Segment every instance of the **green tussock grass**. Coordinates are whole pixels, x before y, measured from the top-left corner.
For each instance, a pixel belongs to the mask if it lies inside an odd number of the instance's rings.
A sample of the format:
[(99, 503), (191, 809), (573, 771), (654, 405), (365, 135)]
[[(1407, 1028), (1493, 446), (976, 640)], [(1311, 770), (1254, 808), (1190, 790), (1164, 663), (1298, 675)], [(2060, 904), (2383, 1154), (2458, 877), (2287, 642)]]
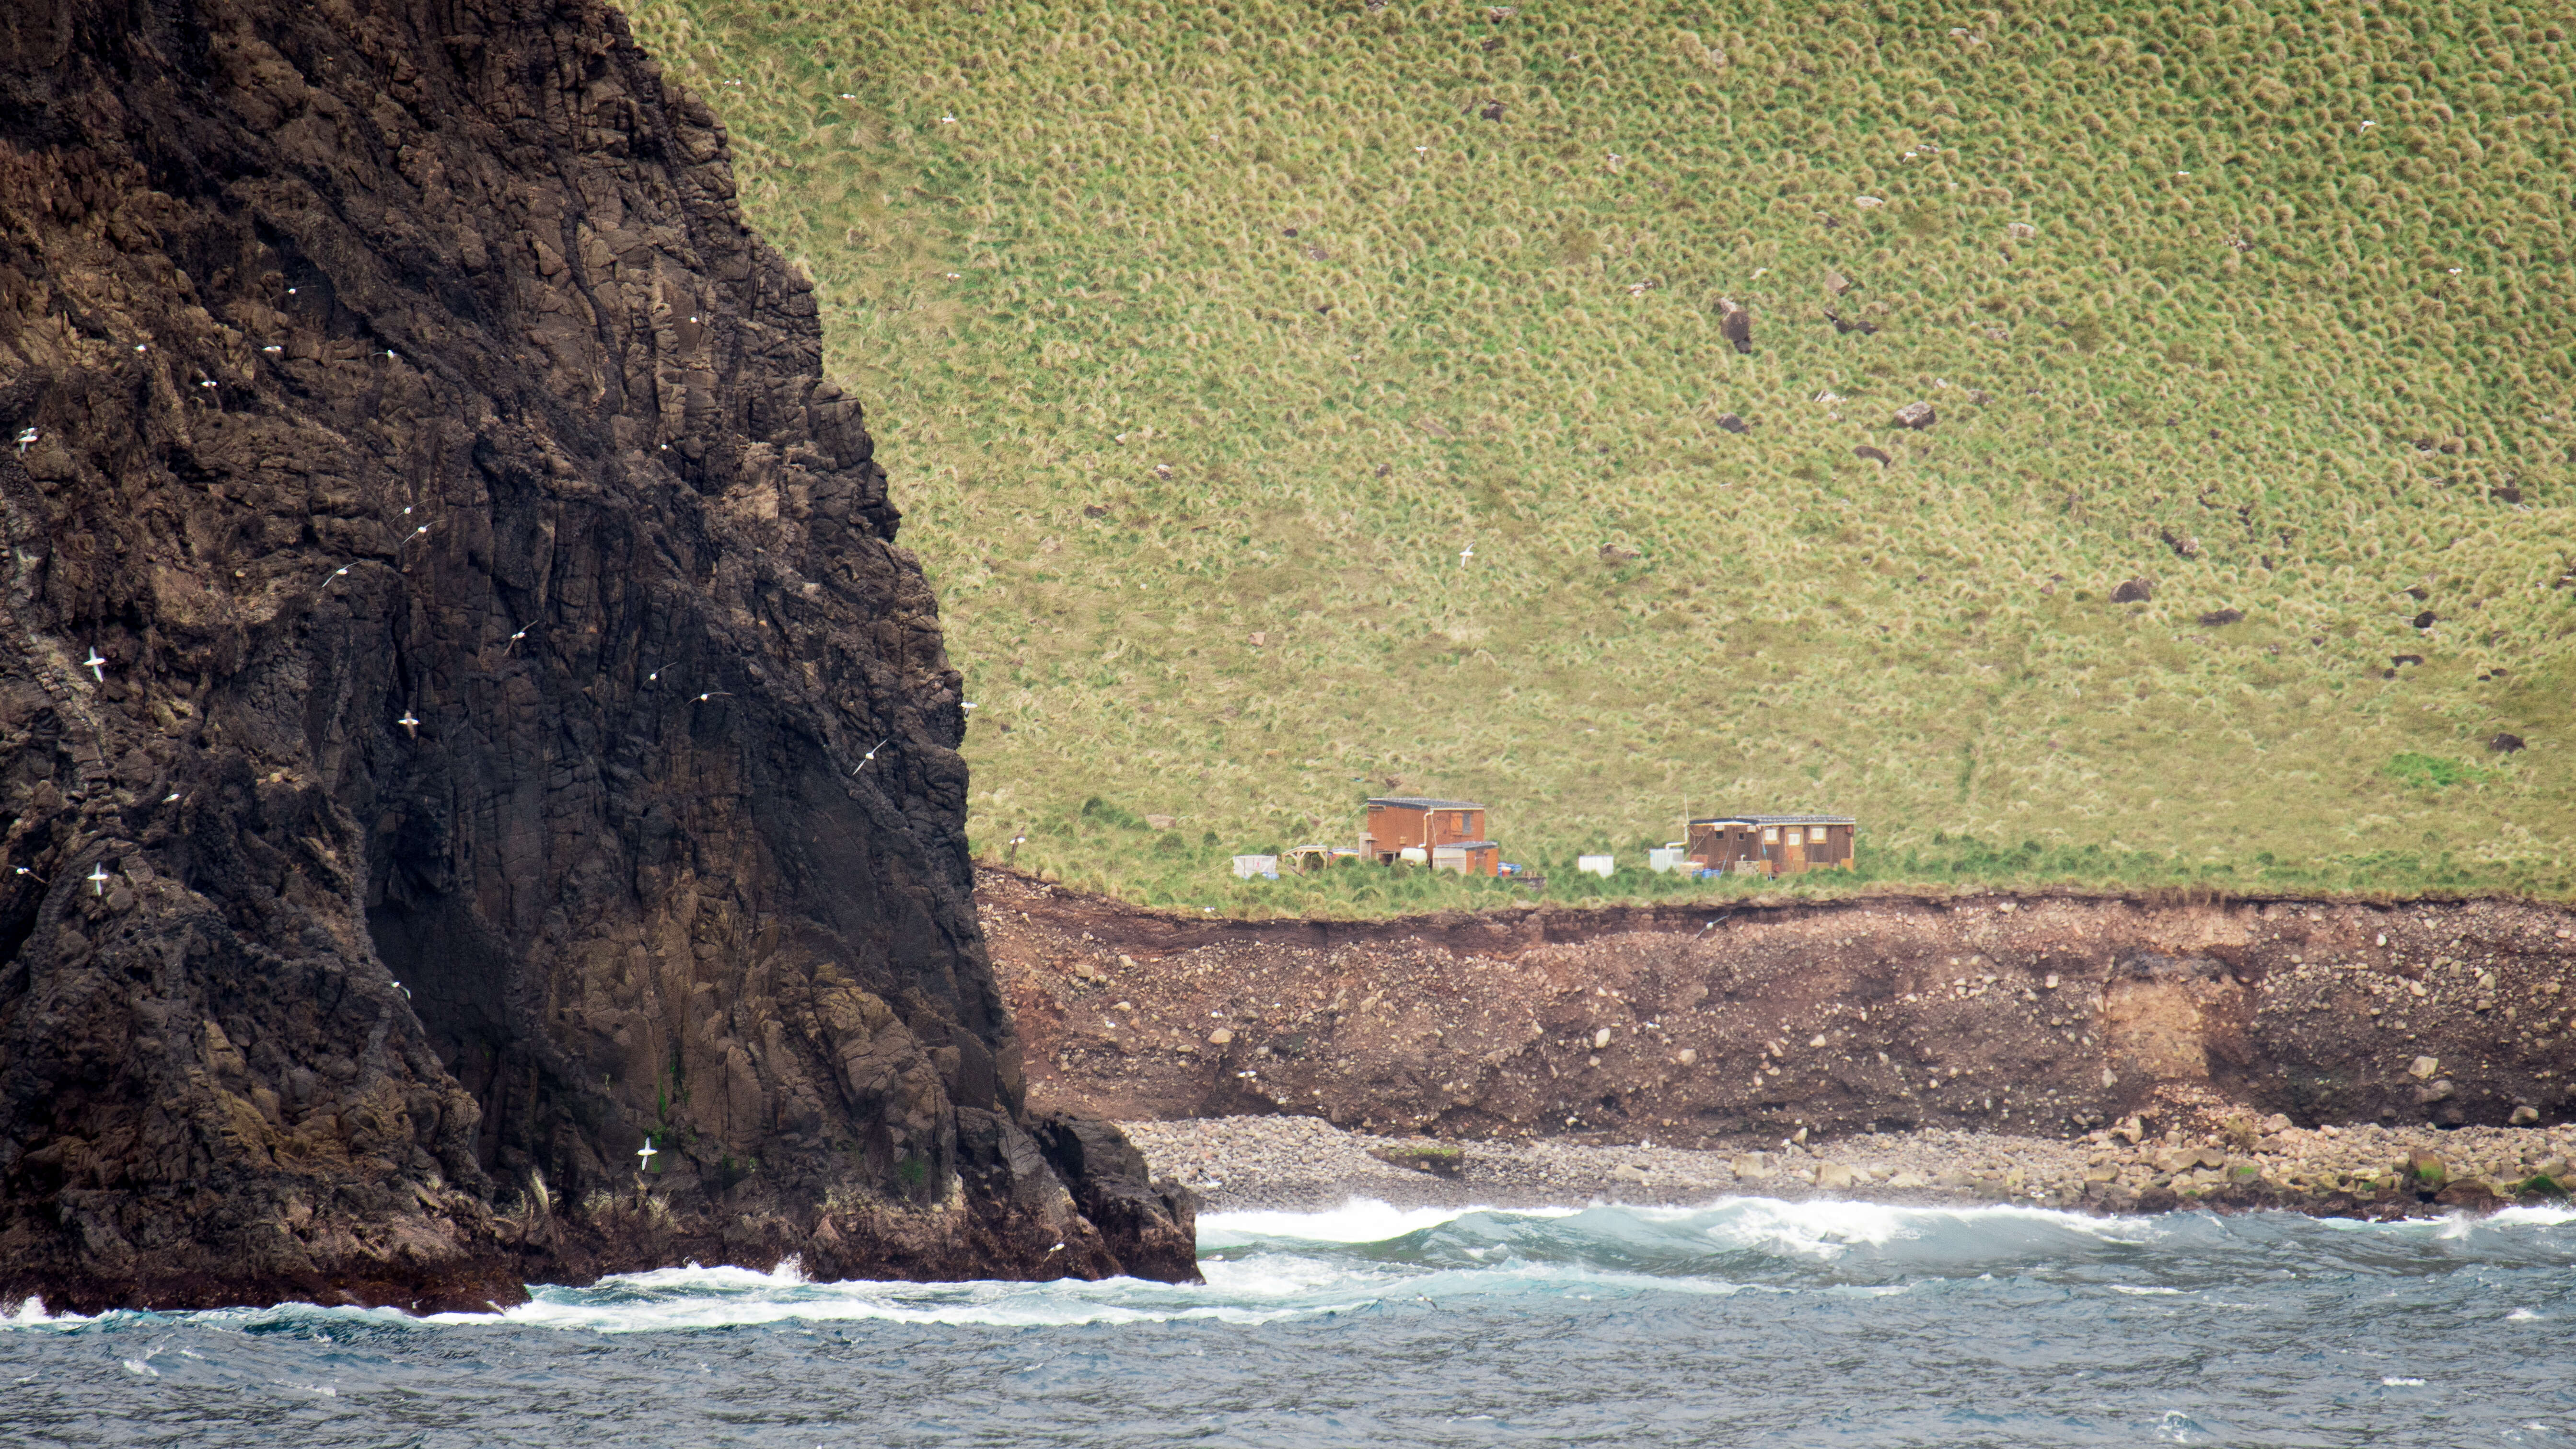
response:
[[(1574, 893), (1573, 853), (1673, 839), (1684, 811), (1825, 809), (1861, 817), (1862, 879), (2047, 880), (2361, 890), (2571, 890), (2576, 313), (2570, 20), (2552, 8), (2501, 4), (2060, 4), (2009, 11), (1836, 4), (1387, 5), (642, 1), (637, 34), (729, 123), (747, 216), (816, 278), (831, 372), (862, 397), (975, 701), (969, 831), (978, 851), (1106, 889), (1181, 906), (1378, 912), (1477, 903), (1507, 888), (1375, 872), (1243, 887), (1222, 866), (1234, 851), (1352, 837), (1365, 793), (1457, 793), (1487, 802), (1507, 853)], [(1739, 356), (1721, 333), (1728, 304), (1751, 309), (1754, 352)], [(1617, 893), (1739, 890), (1623, 875)], [(1917, 433), (1891, 415), (1919, 399), (1941, 420)], [(2152, 580), (2149, 602), (2108, 601), (2128, 578)]]

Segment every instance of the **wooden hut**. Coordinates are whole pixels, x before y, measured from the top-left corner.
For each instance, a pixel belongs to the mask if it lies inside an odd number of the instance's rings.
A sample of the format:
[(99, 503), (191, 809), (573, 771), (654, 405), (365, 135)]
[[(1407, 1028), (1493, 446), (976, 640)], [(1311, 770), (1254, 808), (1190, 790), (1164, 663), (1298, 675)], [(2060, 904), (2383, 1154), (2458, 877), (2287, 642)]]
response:
[(1450, 867), (1475, 874), (1494, 875), (1499, 862), (1499, 848), (1488, 839), (1485, 806), (1472, 802), (1421, 797), (1374, 797), (1366, 801), (1366, 821), (1359, 844), (1363, 857), (1391, 865), (1407, 850), (1419, 850), (1427, 864), (1440, 865), (1442, 847), (1476, 847), (1451, 857), (1458, 862)]
[(1686, 856), (1699, 867), (1726, 872), (1775, 876), (1829, 868), (1850, 868), (1857, 822), (1851, 817), (1816, 814), (1746, 814), (1689, 820)]

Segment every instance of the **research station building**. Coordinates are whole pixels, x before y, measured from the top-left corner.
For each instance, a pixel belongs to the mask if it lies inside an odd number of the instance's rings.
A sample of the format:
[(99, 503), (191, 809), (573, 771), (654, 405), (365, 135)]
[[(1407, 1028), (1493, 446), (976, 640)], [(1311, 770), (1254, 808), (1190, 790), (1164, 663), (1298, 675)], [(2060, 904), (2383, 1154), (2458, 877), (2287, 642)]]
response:
[(1499, 872), (1499, 847), (1488, 838), (1486, 807), (1474, 802), (1420, 797), (1372, 797), (1366, 801), (1366, 818), (1360, 841), (1362, 858), (1391, 865), (1413, 850), (1424, 864), (1489, 877)]
[(1856, 820), (1851, 817), (1816, 814), (1746, 814), (1689, 820), (1686, 857), (1703, 868), (1721, 872), (1776, 876), (1852, 865)]

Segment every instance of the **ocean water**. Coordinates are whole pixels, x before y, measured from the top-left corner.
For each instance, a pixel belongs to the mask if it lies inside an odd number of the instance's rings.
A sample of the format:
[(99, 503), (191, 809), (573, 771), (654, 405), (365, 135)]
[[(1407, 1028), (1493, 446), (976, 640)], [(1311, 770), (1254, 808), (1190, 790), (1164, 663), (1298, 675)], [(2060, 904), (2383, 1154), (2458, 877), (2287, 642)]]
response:
[(1368, 1445), (2576, 1445), (2576, 1212), (2527, 1210), (2427, 1222), (2368, 1224), (2279, 1214), (2101, 1219), (2018, 1208), (1920, 1209), (1737, 1198), (1694, 1209), (1404, 1211), (1357, 1201), (1338, 1212), (1216, 1214), (1201, 1220), (1207, 1285), (810, 1283), (796, 1273), (693, 1266), (550, 1290), (507, 1314), (431, 1316), (308, 1307), (74, 1318), (24, 1304), (0, 1323), (0, 1445), (385, 1446)]

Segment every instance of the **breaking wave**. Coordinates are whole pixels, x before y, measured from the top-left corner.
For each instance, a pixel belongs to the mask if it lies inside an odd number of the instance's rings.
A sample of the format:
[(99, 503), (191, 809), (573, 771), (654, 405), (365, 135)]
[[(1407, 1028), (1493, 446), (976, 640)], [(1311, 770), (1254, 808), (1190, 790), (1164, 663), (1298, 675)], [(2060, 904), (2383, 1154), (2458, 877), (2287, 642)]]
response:
[(507, 1312), (433, 1315), (305, 1306), (185, 1313), (52, 1314), (32, 1300), (0, 1312), (0, 1359), (13, 1442), (267, 1444), (289, 1423), (301, 1445), (565, 1442), (634, 1419), (652, 1442), (1159, 1445), (1178, 1437), (1247, 1444), (1747, 1443), (1894, 1444), (2357, 1442), (2400, 1434), (2462, 1442), (2576, 1443), (2576, 1358), (2563, 1327), (2576, 1291), (2576, 1213), (2555, 1209), (2381, 1224), (2270, 1214), (2095, 1218), (2024, 1207), (1915, 1207), (1730, 1197), (1695, 1208), (1401, 1209), (1359, 1199), (1326, 1213), (1212, 1213), (1200, 1221), (1204, 1283), (814, 1283), (798, 1270), (691, 1266), (539, 1290)]

